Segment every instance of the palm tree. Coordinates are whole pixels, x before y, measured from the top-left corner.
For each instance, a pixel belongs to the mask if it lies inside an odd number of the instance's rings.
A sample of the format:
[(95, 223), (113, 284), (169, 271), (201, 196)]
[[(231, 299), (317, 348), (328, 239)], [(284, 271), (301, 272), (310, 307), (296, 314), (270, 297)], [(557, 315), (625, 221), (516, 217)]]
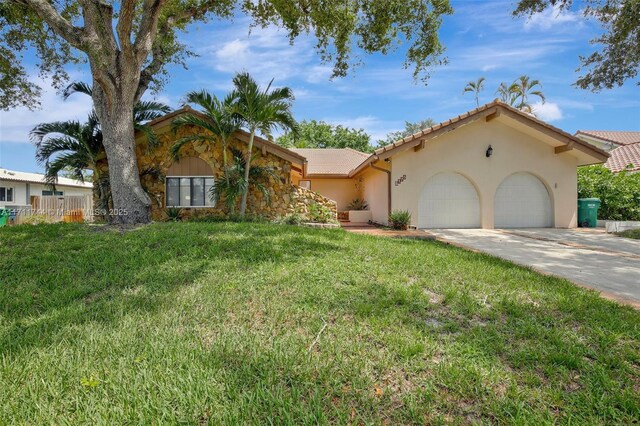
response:
[(522, 75), (511, 84), (510, 90), (515, 96), (514, 103), (515, 101), (515, 107), (523, 111), (531, 113), (532, 111), (532, 107), (529, 101), (529, 96), (536, 96), (540, 98), (543, 104), (546, 100), (546, 99), (542, 91), (535, 87), (542, 88), (538, 79), (531, 80), (529, 76), (525, 75)]
[[(182, 137), (171, 148), (171, 152), (175, 159), (179, 158), (179, 151), (186, 144), (197, 141), (206, 141), (214, 144), (219, 141), (222, 146), (225, 185), (229, 186), (227, 151), (228, 144), (232, 136), (240, 127), (240, 119), (234, 112), (234, 98), (232, 94), (228, 95), (222, 100), (204, 90), (197, 92), (189, 92), (186, 97), (186, 102), (198, 105), (201, 109), (200, 114), (185, 114), (175, 119), (172, 124), (175, 131), (184, 126), (194, 126), (209, 132)], [(232, 214), (234, 213), (235, 201), (229, 206)]]
[[(155, 134), (146, 123), (167, 113), (171, 112), (171, 108), (163, 103), (152, 101), (139, 101), (134, 106), (133, 115), (134, 125), (134, 129), (143, 133), (146, 138), (148, 143), (147, 148), (151, 148), (157, 145), (158, 141)], [(63, 92), (64, 101), (74, 93), (81, 93), (92, 97), (93, 90), (91, 86), (83, 82), (71, 82)]]
[[(90, 170), (92, 174), (92, 179), (97, 188), (98, 196), (103, 208), (108, 208), (110, 194), (108, 174), (103, 174), (98, 166), (98, 160), (104, 157), (103, 137), (97, 116), (93, 110), (89, 115), (85, 123), (74, 121), (42, 123), (32, 129), (30, 136), (36, 147), (36, 160), (45, 166), (45, 179), (49, 185), (54, 186), (61, 172), (68, 172), (77, 180), (84, 182), (84, 171)], [(139, 102), (134, 111), (134, 127), (142, 131), (146, 134), (152, 134), (150, 128), (142, 123), (163, 115), (170, 111), (169, 107), (163, 104), (155, 102)], [(87, 85), (81, 82), (72, 84), (65, 90), (64, 98), (75, 92), (90, 94), (92, 89)], [(156, 140), (154, 135), (150, 140)]]
[(257, 165), (251, 165), (249, 179), (245, 179), (244, 175), (246, 168), (246, 162), (245, 155), (241, 150), (230, 147), (233, 161), (226, 167), (224, 177), (216, 179), (210, 194), (212, 201), (216, 204), (223, 198), (231, 213), (235, 213), (235, 206), (239, 197), (248, 192), (249, 187), (253, 186), (259, 190), (263, 195), (266, 201), (270, 203), (270, 194), (268, 190), (268, 186), (263, 183), (269, 177), (278, 178), (273, 168)]
[(291, 104), (294, 99), (292, 91), (287, 87), (270, 89), (273, 79), (263, 91), (254, 80), (246, 71), (235, 75), (233, 79), (234, 89), (231, 96), (235, 99), (235, 106), (234, 111), (248, 129), (250, 134), (247, 150), (245, 156), (245, 164), (244, 177), (246, 188), (242, 194), (240, 209), (240, 215), (244, 216), (247, 207), (248, 183), (250, 175), (252, 152), (255, 135), (257, 131), (272, 140), (272, 130), (278, 127), (291, 130), (296, 135), (298, 131), (297, 124), (291, 112)]
[(502, 102), (506, 103), (514, 107), (516, 100), (516, 96), (513, 90), (513, 85), (509, 86), (508, 87), (506, 83), (502, 82), (499, 86), (496, 92)]
[(484, 89), (485, 77), (481, 77), (475, 81), (469, 81), (463, 90), (463, 94), (469, 92), (474, 93), (477, 108), (479, 105), (479, 96), (480, 92)]
[(107, 208), (108, 192), (108, 185), (105, 185), (104, 179), (98, 166), (98, 160), (103, 156), (104, 150), (102, 142), (102, 133), (99, 127), (97, 116), (92, 112), (85, 123), (74, 121), (42, 123), (34, 127), (30, 133), (30, 137), (36, 146), (36, 161), (45, 166), (45, 179), (49, 185), (54, 187), (60, 173), (64, 171), (69, 173), (75, 179), (82, 182), (85, 180), (84, 171), (90, 170), (103, 208)]

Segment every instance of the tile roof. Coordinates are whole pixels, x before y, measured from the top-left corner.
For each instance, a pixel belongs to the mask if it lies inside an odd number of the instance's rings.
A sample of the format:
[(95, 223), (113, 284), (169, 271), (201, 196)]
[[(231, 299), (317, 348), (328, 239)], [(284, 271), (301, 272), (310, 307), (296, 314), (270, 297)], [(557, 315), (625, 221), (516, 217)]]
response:
[(612, 171), (614, 172), (618, 172), (626, 168), (630, 164), (632, 165), (629, 170), (636, 171), (640, 171), (640, 142), (630, 144), (621, 146), (616, 148), (610, 152), (610, 157), (604, 165)]
[(640, 131), (610, 131), (588, 130), (580, 130), (575, 134), (577, 135), (581, 134), (595, 138), (614, 143), (620, 145), (626, 145), (635, 143), (640, 142)]
[[(5, 180), (23, 182), (46, 184), (45, 178), (43, 174), (16, 171), (0, 168), (0, 180)], [(82, 182), (67, 178), (59, 177), (57, 181), (57, 185), (62, 186), (68, 186), (90, 188), (94, 186), (89, 182)]]
[(307, 159), (307, 175), (333, 175), (348, 176), (350, 172), (370, 156), (370, 154), (365, 153), (348, 148), (342, 148), (340, 149), (334, 148), (314, 149), (306, 148), (290, 148), (291, 151), (303, 156)]

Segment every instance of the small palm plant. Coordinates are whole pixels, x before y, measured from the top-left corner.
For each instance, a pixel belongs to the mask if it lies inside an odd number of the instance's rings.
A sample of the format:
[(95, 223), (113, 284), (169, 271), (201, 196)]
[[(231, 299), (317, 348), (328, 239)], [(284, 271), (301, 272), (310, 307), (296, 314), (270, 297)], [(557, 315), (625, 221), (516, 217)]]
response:
[[(279, 128), (290, 130), (296, 137), (298, 132), (298, 126), (292, 114), (291, 108), (294, 97), (292, 91), (287, 87), (271, 89), (272, 80), (265, 89), (261, 89), (255, 80), (246, 72), (235, 74), (233, 79), (234, 89), (231, 96), (235, 99), (235, 112), (240, 119), (243, 125), (247, 127), (250, 135), (245, 157), (244, 181), (249, 182), (250, 176), (252, 152), (256, 131), (260, 133), (272, 140), (272, 130)], [(242, 194), (239, 216), (244, 216), (247, 206), (248, 186)]]
[(469, 81), (464, 88), (463, 93), (473, 93), (475, 98), (476, 106), (479, 107), (479, 96), (480, 92), (484, 89), (485, 77), (481, 77), (475, 81)]
[(395, 210), (388, 216), (389, 223), (393, 229), (400, 230), (407, 230), (411, 222), (411, 215), (409, 211), (403, 210)]
[(232, 155), (232, 160), (225, 170), (223, 177), (216, 179), (210, 193), (211, 200), (217, 205), (222, 199), (232, 213), (234, 212), (238, 199), (248, 192), (252, 186), (259, 190), (268, 204), (271, 200), (269, 190), (270, 185), (266, 184), (269, 178), (278, 179), (278, 175), (273, 168), (253, 164), (250, 169), (249, 179), (245, 179), (246, 161), (244, 153), (240, 150), (233, 148), (229, 148)]
[(510, 86), (503, 82), (501, 82), (496, 92), (499, 97), (501, 101), (509, 105), (514, 106), (517, 99), (516, 95), (513, 91), (513, 86)]

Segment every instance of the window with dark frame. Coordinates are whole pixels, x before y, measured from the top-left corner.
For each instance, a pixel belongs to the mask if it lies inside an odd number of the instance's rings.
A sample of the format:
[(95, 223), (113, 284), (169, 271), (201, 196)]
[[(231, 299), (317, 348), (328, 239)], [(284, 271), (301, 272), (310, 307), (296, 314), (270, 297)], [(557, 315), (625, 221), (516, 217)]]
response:
[(0, 187), (0, 201), (7, 202), (13, 202), (14, 200), (14, 188), (12, 187)]
[(211, 200), (211, 191), (214, 185), (214, 181), (213, 177), (166, 177), (166, 207), (212, 207), (213, 203)]

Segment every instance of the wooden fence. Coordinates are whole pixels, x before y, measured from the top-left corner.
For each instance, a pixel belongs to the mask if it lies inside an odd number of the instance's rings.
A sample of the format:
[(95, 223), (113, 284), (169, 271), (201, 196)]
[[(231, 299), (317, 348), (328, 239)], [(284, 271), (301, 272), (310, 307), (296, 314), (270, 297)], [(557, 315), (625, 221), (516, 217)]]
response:
[(72, 195), (68, 196), (31, 196), (30, 201), (30, 209), (24, 209), (23, 213), (15, 215), (15, 224), (24, 223), (29, 217), (36, 216), (45, 216), (49, 221), (54, 222), (64, 221), (65, 222), (76, 222), (93, 221), (93, 199), (92, 195)]

